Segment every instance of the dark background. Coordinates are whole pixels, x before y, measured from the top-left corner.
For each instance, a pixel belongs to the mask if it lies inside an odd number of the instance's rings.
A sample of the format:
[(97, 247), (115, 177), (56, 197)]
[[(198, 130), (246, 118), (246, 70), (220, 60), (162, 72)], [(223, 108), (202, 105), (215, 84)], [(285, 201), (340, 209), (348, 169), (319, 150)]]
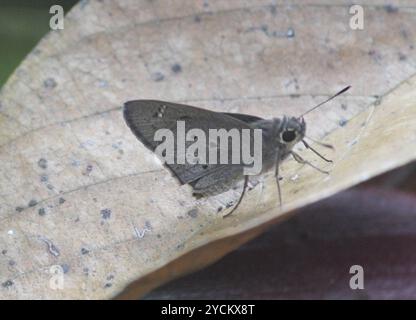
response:
[[(145, 299), (355, 299), (416, 299), (416, 164), (412, 163), (403, 167), (375, 178), (355, 187), (301, 209), (289, 219), (272, 227), (262, 235), (246, 244), (209, 267), (162, 286), (147, 295)], [(364, 290), (351, 290), (349, 286), (351, 275), (348, 271), (352, 265), (361, 265), (364, 270)]]

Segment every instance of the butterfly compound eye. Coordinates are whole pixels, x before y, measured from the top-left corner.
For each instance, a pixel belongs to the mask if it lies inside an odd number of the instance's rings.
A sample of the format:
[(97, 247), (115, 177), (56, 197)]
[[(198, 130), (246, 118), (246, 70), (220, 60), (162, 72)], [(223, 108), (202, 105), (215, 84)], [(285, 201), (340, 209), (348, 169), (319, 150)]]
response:
[(296, 135), (295, 131), (291, 130), (287, 130), (283, 132), (282, 137), (283, 141), (288, 143), (294, 141), (296, 137)]

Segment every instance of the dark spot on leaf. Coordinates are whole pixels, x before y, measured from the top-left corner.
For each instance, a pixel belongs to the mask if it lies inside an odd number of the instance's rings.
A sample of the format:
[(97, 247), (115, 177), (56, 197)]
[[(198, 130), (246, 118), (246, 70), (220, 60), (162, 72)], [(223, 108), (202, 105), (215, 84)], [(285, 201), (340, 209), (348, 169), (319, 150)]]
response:
[(38, 161), (38, 166), (43, 169), (46, 169), (47, 167), (47, 160), (43, 158), (40, 158)]
[(159, 82), (164, 80), (165, 78), (165, 76), (160, 72), (156, 72), (151, 75), (151, 79), (156, 82)]
[(88, 164), (84, 173), (82, 174), (85, 175), (89, 175), (93, 169), (93, 166), (90, 164)]
[(63, 204), (66, 200), (64, 198), (60, 197), (59, 200), (59, 204)]
[(153, 229), (152, 228), (150, 221), (145, 221), (145, 227), (149, 229)]
[(15, 266), (16, 264), (17, 263), (13, 260), (9, 260), (8, 264), (10, 265), (8, 266)]
[(398, 12), (398, 8), (397, 7), (390, 4), (384, 6), (384, 10), (388, 13), (396, 13)]
[(342, 127), (346, 125), (348, 121), (345, 119), (340, 119), (339, 121), (339, 125)]
[(18, 212), (22, 212), (24, 209), (25, 208), (19, 206), (14, 209)]
[(52, 78), (47, 78), (49, 79), (44, 80), (43, 84), (45, 88), (52, 89), (56, 87), (57, 85), (56, 81)]
[(218, 206), (217, 212), (221, 212), (223, 209), (223, 208), (221, 205), (219, 208)]
[(372, 57), (374, 61), (379, 62), (383, 59), (382, 55), (373, 49), (372, 49), (368, 51), (368, 55)]
[(400, 61), (404, 61), (407, 60), (407, 56), (405, 54), (401, 53), (399, 53), (399, 59)]
[(109, 219), (111, 216), (111, 210), (107, 208), (106, 209), (102, 209), (100, 212), (103, 219)]
[(68, 273), (70, 268), (69, 265), (65, 264), (62, 264), (61, 266), (64, 273), (64, 274)]
[(106, 283), (104, 286), (104, 288), (109, 288), (113, 285), (110, 283)]
[(341, 108), (344, 110), (348, 110), (346, 109), (348, 108), (346, 104), (341, 104)]
[(203, 170), (204, 169), (207, 169), (209, 167), (207, 166), (209, 165), (206, 164), (202, 165)]
[(157, 234), (157, 238), (160, 239), (161, 237), (161, 235), (159, 234)]
[(46, 213), (44, 208), (40, 208), (38, 211), (38, 213), (40, 216), (44, 216)]
[(1, 253), (4, 255), (8, 254), (7, 253), (7, 250), (4, 249), (4, 251), (3, 249)]
[(40, 177), (40, 181), (43, 182), (47, 182), (48, 180), (48, 175), (41, 175)]
[(85, 248), (81, 248), (81, 254), (84, 255), (89, 253), (89, 250)]
[(58, 248), (52, 243), (47, 243), (49, 252), (53, 255), (55, 256), (59, 256), (60, 254), (60, 252)]
[(401, 36), (405, 39), (408, 39), (409, 36), (408, 33), (406, 29), (401, 29), (400, 34), (401, 32)]
[(31, 207), (36, 206), (38, 202), (34, 199), (33, 199), (29, 201), (28, 206)]
[(187, 214), (191, 217), (194, 218), (196, 218), (198, 214), (198, 209), (196, 208), (191, 209), (190, 212), (189, 210)]
[(182, 70), (182, 68), (180, 64), (176, 63), (172, 65), (171, 70), (175, 73), (180, 73)]
[(8, 280), (4, 282), (3, 281), (2, 286), (5, 288), (7, 288), (13, 285), (14, 284), (12, 280)]

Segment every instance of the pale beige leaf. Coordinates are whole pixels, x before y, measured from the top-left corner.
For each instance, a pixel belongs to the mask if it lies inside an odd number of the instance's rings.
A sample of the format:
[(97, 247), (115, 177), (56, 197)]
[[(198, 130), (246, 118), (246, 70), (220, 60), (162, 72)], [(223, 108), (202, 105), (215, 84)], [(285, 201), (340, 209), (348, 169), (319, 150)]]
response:
[[(349, 1), (276, 1), (149, 1), (82, 1), (66, 17), (64, 30), (50, 32), (25, 60), (3, 88), (0, 97), (0, 298), (112, 298), (131, 285), (122, 297), (138, 296), (165, 281), (213, 261), (261, 231), (265, 223), (284, 217), (287, 212), (328, 196), (381, 173), (416, 159), (416, 67), (415, 38), (416, 12), (412, 2), (401, 1), (390, 7), (386, 1), (368, 1), (364, 4), (365, 28), (359, 32), (349, 28)], [(289, 159), (281, 167), (284, 210), (279, 210), (273, 174), (267, 175), (245, 197), (240, 207), (230, 218), (224, 219), (217, 209), (238, 198), (241, 188), (221, 195), (196, 201), (189, 186), (181, 186), (157, 160), (132, 134), (122, 118), (121, 106), (127, 100), (148, 98), (187, 103), (217, 111), (241, 112), (267, 117), (300, 114), (350, 83), (352, 90), (307, 116), (308, 135), (335, 145), (336, 152), (322, 151), (335, 162), (328, 166), (307, 150), (300, 150), (301, 155), (320, 167), (331, 170), (329, 177)], [(65, 271), (62, 290), (53, 290), (51, 267), (58, 265)]]

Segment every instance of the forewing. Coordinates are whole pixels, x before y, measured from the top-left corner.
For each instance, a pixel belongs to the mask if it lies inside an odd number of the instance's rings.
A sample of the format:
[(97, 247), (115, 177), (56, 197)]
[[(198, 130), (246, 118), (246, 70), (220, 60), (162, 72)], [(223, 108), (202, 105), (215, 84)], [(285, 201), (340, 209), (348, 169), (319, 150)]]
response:
[(234, 118), (244, 122), (248, 124), (250, 124), (259, 120), (263, 120), (265, 119), (256, 116), (244, 114), (236, 113), (223, 113), (223, 114)]
[[(153, 152), (160, 143), (159, 141), (154, 141), (154, 134), (159, 129), (168, 129), (172, 131), (176, 141), (177, 127), (177, 121), (181, 120), (185, 122), (185, 131), (187, 132), (191, 129), (200, 129), (204, 131), (208, 139), (208, 129), (223, 129), (227, 130), (234, 129), (253, 129), (249, 124), (232, 116), (186, 105), (154, 100), (136, 100), (125, 103), (124, 108), (124, 117), (131, 130), (142, 143)], [(179, 180), (182, 184), (191, 182), (203, 177), (223, 170), (223, 166), (228, 166), (230, 171), (242, 171), (243, 166), (240, 164), (236, 165), (228, 164), (166, 164), (168, 167)], [(185, 141), (185, 150), (194, 142), (192, 141)], [(175, 143), (175, 153), (177, 150)]]

